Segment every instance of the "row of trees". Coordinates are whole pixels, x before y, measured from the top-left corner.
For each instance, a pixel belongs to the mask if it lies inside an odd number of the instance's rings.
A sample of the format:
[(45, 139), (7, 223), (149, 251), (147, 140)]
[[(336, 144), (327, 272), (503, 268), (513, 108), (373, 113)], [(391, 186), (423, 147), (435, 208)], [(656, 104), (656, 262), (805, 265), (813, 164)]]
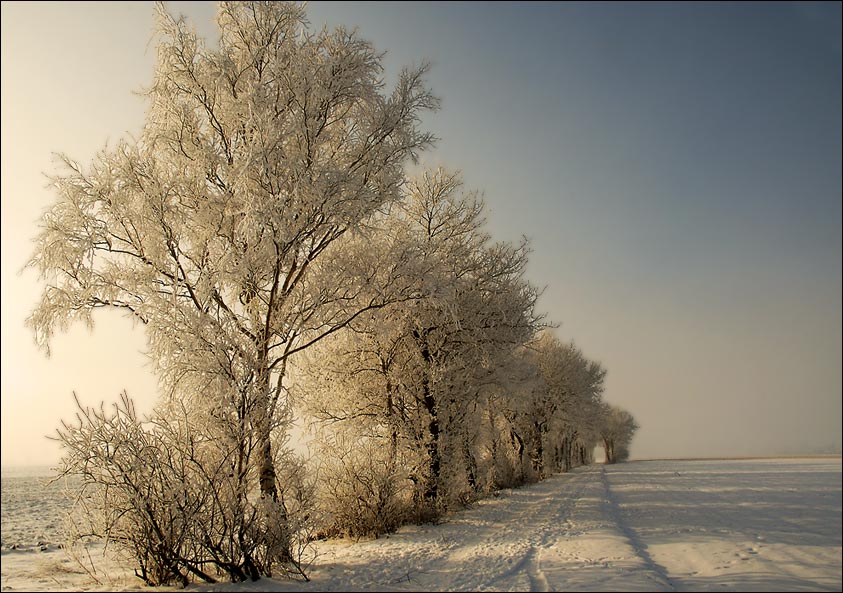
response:
[[(149, 419), (139, 418), (126, 394), (113, 409), (81, 409), (76, 421), (62, 425), (63, 473), (82, 475), (84, 487), (77, 506), (79, 533), (105, 536), (131, 550), (141, 578), (150, 583), (254, 579), (279, 571), (305, 577), (307, 543), (319, 532), (356, 535), (383, 533), (406, 521), (427, 519), (486, 492), (589, 462), (594, 445), (602, 438), (610, 461), (622, 458), (635, 427), (601, 402), (605, 369), (551, 336), (535, 308), (538, 291), (523, 278), (529, 246), (493, 242), (483, 229), (483, 205), (477, 193), (463, 191), (459, 175), (438, 169), (408, 178), (405, 165), (434, 140), (419, 128), (422, 113), (439, 105), (424, 83), (425, 67), (404, 70), (391, 94), (382, 93), (380, 54), (355, 34), (342, 29), (309, 34), (302, 7), (295, 4), (226, 2), (219, 4), (219, 49), (208, 49), (186, 24), (157, 7), (161, 39), (146, 125), (139, 139), (101, 153), (87, 170), (65, 157), (68, 172), (53, 178), (58, 199), (45, 215), (33, 260), (47, 286), (29, 322), (45, 349), (52, 333), (104, 306), (121, 308), (143, 324), (165, 397)], [(313, 458), (305, 464), (287, 441), (296, 416), (311, 427)]]
[[(604, 430), (609, 430), (610, 409), (601, 400), (605, 371), (599, 363), (587, 360), (573, 344), (562, 344), (547, 331), (535, 309), (537, 290), (523, 278), (528, 254), (527, 244), (492, 243), (483, 229), (483, 206), (476, 193), (462, 193), (459, 176), (439, 170), (409, 181), (405, 199), (392, 210), (373, 243), (386, 242), (387, 249), (373, 247), (392, 274), (401, 267), (401, 277), (413, 287), (414, 298), (359, 316), (343, 330), (311, 348), (298, 362), (294, 395), (315, 436), (313, 444), (325, 487), (318, 491), (334, 519), (329, 530), (350, 535), (378, 534), (406, 521), (436, 516), (446, 508), (500, 488), (542, 478), (550, 471), (564, 471), (591, 461), (592, 452)], [(412, 252), (411, 258), (394, 256)]]

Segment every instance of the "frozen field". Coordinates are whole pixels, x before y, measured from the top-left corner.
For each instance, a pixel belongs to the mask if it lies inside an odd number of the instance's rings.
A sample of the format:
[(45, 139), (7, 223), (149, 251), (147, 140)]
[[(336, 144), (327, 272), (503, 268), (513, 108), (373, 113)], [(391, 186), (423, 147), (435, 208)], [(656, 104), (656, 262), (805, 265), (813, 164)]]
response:
[[(531, 487), (504, 492), (452, 516), (444, 525), (408, 526), (392, 536), (373, 541), (320, 543), (318, 558), (311, 569), (312, 583), (266, 580), (248, 584), (190, 587), (196, 590), (383, 590), (503, 590), (526, 591), (581, 590), (661, 591), (772, 591), (841, 590), (841, 458), (706, 461), (646, 461), (582, 468)], [(38, 525), (39, 514), (7, 506), (7, 492), (14, 479), (3, 476), (2, 589), (17, 590), (142, 589), (138, 580), (101, 561), (97, 574), (102, 584), (93, 582), (50, 543), (44, 552), (36, 544), (45, 527)], [(46, 510), (55, 507), (45, 500)]]

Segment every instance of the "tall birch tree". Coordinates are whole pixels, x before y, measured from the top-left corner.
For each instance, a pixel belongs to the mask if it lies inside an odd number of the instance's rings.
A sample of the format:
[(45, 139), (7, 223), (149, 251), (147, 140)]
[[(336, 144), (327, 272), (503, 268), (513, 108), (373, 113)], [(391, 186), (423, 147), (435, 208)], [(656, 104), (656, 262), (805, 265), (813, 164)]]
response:
[(289, 359), (367, 312), (396, 298), (385, 290), (362, 290), (376, 279), (377, 263), (360, 256), (346, 272), (331, 265), (332, 255), (377, 213), (399, 198), (406, 162), (432, 143), (433, 137), (419, 128), (421, 115), (439, 104), (424, 83), (425, 67), (403, 69), (393, 90), (385, 92), (381, 55), (355, 33), (341, 28), (310, 33), (302, 5), (276, 2), (221, 2), (218, 9), (219, 49), (211, 49), (184, 20), (172, 18), (160, 4), (157, 9), (159, 39), (154, 79), (146, 94), (149, 106), (141, 136), (104, 149), (87, 168), (62, 155), (65, 170), (52, 178), (56, 199), (44, 216), (31, 265), (39, 270), (46, 286), (29, 322), (40, 345), (48, 349), (51, 334), (78, 320), (93, 323), (92, 311), (102, 307), (120, 308), (143, 324), (148, 337), (150, 354), (167, 394), (214, 420), (232, 425), (238, 444), (237, 472), (255, 468), (261, 496), (283, 506), (272, 439), (283, 436), (286, 424), (285, 379)]

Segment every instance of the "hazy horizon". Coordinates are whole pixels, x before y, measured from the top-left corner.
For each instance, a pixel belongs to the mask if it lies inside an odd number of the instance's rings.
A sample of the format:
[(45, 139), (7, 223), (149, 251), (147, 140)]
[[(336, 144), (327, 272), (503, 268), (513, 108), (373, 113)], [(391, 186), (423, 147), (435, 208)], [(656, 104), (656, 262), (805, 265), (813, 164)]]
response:
[[(496, 240), (531, 239), (530, 281), (545, 288), (538, 307), (560, 326), (556, 334), (608, 368), (606, 400), (630, 410), (641, 427), (631, 444), (632, 459), (788, 455), (841, 451), (842, 421), (841, 179), (841, 6), (837, 3), (667, 4), (427, 4), (311, 2), (307, 9), (312, 27), (353, 25), (386, 56), (386, 77), (394, 77), (400, 66), (427, 59), (433, 64), (429, 80), (443, 107), (424, 122), (441, 140), (421, 161), (462, 170), (467, 187), (483, 190), (488, 208), (488, 229)], [(58, 446), (44, 437), (74, 415), (73, 391), (88, 405), (114, 402), (125, 388), (148, 413), (156, 397), (156, 384), (143, 353), (146, 338), (129, 320), (113, 312), (98, 312), (93, 334), (79, 324), (54, 337), (50, 359), (37, 350), (24, 323), (42, 289), (34, 270), (21, 271), (31, 253), (39, 215), (54, 200), (43, 174), (57, 172), (52, 153), (63, 152), (86, 166), (97, 151), (141, 130), (146, 104), (135, 92), (151, 82), (154, 59), (152, 3), (2, 3), (2, 466), (49, 465), (58, 461)], [(169, 11), (187, 15), (202, 36), (214, 36), (214, 3), (171, 2)]]

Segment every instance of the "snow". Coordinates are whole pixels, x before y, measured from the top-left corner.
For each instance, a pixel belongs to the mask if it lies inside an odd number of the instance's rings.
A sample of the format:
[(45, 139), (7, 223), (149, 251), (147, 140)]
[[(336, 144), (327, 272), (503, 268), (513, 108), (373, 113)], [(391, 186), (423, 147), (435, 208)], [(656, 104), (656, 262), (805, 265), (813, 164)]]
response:
[[(407, 526), (390, 536), (376, 540), (319, 542), (309, 584), (267, 578), (256, 583), (190, 586), (196, 591), (323, 591), (490, 590), (545, 591), (551, 590), (696, 591), (841, 590), (841, 458), (744, 460), (648, 461), (584, 467), (526, 488), (505, 491), (452, 516), (440, 525)], [(95, 583), (57, 547), (10, 550), (7, 529), (20, 514), (8, 518), (4, 475), (2, 589), (53, 590), (142, 590), (141, 582), (110, 560), (103, 562), (96, 547), (93, 554), (101, 584)], [(32, 534), (39, 530), (32, 512), (24, 520)]]

